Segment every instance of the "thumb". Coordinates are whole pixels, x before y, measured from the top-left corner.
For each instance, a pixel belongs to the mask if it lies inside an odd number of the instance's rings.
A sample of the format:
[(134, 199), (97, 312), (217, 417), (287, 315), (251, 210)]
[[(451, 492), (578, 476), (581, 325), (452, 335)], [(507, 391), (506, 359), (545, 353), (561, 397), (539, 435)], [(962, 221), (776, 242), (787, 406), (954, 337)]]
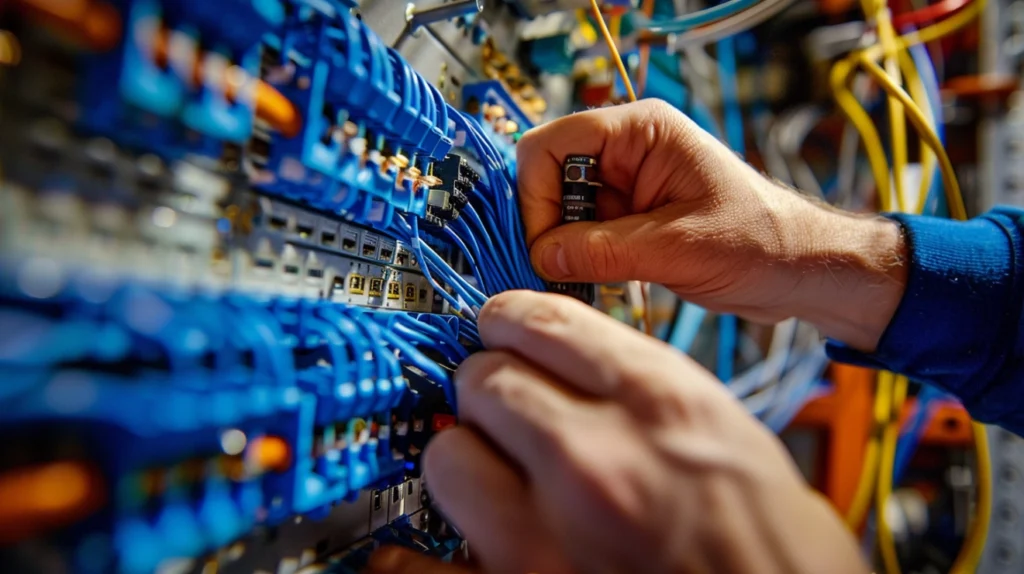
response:
[(531, 248), (531, 259), (535, 268), (543, 278), (552, 281), (595, 283), (609, 283), (640, 279), (649, 279), (649, 266), (657, 255), (659, 238), (665, 235), (664, 225), (650, 213), (633, 215), (605, 222), (580, 222), (568, 224), (555, 228), (540, 236)]

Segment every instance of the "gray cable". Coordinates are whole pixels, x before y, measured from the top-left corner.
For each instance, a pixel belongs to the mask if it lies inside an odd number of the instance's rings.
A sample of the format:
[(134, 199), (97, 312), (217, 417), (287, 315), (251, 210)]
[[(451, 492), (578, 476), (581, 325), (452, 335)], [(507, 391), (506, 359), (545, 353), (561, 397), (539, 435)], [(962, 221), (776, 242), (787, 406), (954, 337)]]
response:
[(750, 29), (766, 21), (794, 4), (796, 0), (766, 0), (734, 16), (729, 17), (700, 28), (677, 35), (669, 35), (668, 46), (670, 50), (677, 50), (690, 45), (706, 45), (737, 34)]

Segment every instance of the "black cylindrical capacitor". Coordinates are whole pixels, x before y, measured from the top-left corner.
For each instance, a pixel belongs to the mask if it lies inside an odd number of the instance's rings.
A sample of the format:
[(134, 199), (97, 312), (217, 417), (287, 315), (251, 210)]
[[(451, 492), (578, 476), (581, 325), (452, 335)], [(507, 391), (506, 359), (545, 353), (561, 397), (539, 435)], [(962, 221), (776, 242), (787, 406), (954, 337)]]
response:
[[(563, 164), (562, 203), (562, 222), (596, 221), (596, 196), (601, 185), (598, 174), (597, 158), (583, 155), (568, 155)], [(549, 283), (549, 289), (554, 292), (571, 296), (589, 304), (594, 302), (594, 285), (575, 283)]]

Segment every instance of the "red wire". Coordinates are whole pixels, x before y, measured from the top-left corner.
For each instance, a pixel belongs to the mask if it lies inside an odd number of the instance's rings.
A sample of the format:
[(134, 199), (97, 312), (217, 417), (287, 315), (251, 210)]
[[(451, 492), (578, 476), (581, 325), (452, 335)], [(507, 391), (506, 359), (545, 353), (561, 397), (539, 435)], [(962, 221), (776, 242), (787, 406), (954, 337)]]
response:
[(900, 14), (893, 16), (892, 21), (894, 26), (897, 30), (909, 26), (915, 26), (939, 20), (951, 15), (968, 5), (971, 0), (943, 0), (937, 3), (915, 11)]

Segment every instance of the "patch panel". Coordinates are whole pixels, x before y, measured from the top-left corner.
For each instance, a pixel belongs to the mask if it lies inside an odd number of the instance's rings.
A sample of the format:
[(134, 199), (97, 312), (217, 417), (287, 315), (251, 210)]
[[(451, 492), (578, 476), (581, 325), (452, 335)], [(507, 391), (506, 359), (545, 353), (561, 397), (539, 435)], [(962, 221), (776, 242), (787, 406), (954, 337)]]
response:
[[(20, 67), (0, 67), (0, 103), (6, 135), (1, 142), (0, 330), (17, 334), (0, 342), (0, 374), (13, 384), (0, 394), (0, 443), (0, 481), (12, 473), (63, 472), (87, 494), (71, 506), (23, 520), (16, 540), (44, 546), (62, 570), (74, 572), (226, 571), (351, 571), (382, 541), (405, 544), (444, 556), (462, 543), (425, 504), (418, 460), (430, 436), (455, 422), (452, 369), (480, 344), (472, 318), (487, 294), (509, 288), (541, 285), (528, 268), (522, 238), (500, 235), (520, 226), (508, 171), (476, 122), (456, 109), (356, 16), (347, 2), (300, 0), (218, 0), (200, 4), (147, 0), (89, 0), (102, 27), (85, 29), (46, 2), (15, 2), (0, 9), (0, 28), (16, 34), (25, 57)], [(469, 279), (478, 263), (489, 273), (512, 263), (516, 271)], [(20, 562), (18, 553), (2, 548), (0, 567)], [(429, 197), (442, 197), (447, 214), (429, 208)], [(25, 443), (36, 446), (28, 459), (15, 457)], [(502, 220), (480, 219), (477, 213), (500, 214)], [(491, 250), (482, 255), (477, 237)]]
[(521, 108), (521, 99), (513, 95), (506, 84), (496, 79), (464, 85), (463, 90), (463, 97), (467, 104), (467, 110), (485, 127), (484, 133), (503, 155), (506, 162), (514, 165), (515, 151), (515, 144), (523, 133), (535, 125), (535, 120)]
[[(404, 356), (417, 357), (417, 351), (390, 336), (378, 343), (373, 334), (389, 320), (415, 326), (417, 316), (363, 315), (356, 308), (325, 303), (177, 295), (128, 281), (106, 291), (109, 300), (81, 299), (98, 279), (84, 270), (64, 279), (61, 290), (43, 298), (31, 285), (41, 280), (31, 261), (9, 266), (2, 282), (6, 300), (20, 301), (19, 311), (7, 310), (0, 317), (5, 329), (51, 330), (51, 337), (61, 338), (61, 328), (53, 319), (55, 310), (86, 306), (106, 308), (92, 320), (83, 319), (77, 327), (104, 334), (97, 341), (66, 339), (59, 355), (45, 354), (46, 340), (22, 341), (0, 353), (7, 374), (19, 373), (28, 384), (3, 398), (12, 415), (4, 419), (0, 432), (11, 433), (27, 421), (63, 421), (53, 437), (57, 444), (78, 443), (100, 465), (104, 483), (94, 495), (113, 500), (113, 533), (121, 571), (148, 571), (170, 558), (195, 556), (230, 543), (259, 523), (275, 525), (296, 513), (315, 518), (377, 480), (405, 473), (405, 454), (392, 448), (390, 428), (394, 421), (409, 423), (416, 395), (437, 385), (418, 375), (413, 386), (385, 345), (398, 345)], [(340, 335), (365, 331), (369, 362), (351, 363), (342, 357), (359, 349)], [(232, 321), (251, 325), (253, 336), (233, 339), (222, 327)], [(156, 388), (164, 388), (162, 414), (153, 413)], [(445, 380), (448, 376), (421, 357), (416, 361)], [(127, 365), (135, 365), (139, 378), (131, 381)], [(133, 407), (127, 410), (109, 410), (115, 404)]]
[[(239, 228), (234, 241), (242, 249), (233, 259), (240, 270), (235, 274), (245, 288), (268, 292), (277, 292), (284, 288), (286, 293), (299, 297), (324, 298), (347, 303), (424, 312), (434, 311), (433, 288), (408, 256), (409, 251), (402, 243), (366, 228), (362, 228), (329, 215), (317, 214), (302, 206), (266, 197), (245, 198), (235, 197), (232, 212), (251, 212), (251, 223), (235, 224)], [(414, 285), (418, 293), (422, 289), (425, 293), (397, 304), (394, 299), (382, 297), (384, 276), (394, 276), (397, 281)], [(394, 263), (396, 253), (405, 253), (404, 264)], [(357, 276), (369, 280), (369, 288), (364, 280), (353, 286), (352, 279)], [(346, 241), (361, 248), (345, 250)], [(391, 255), (385, 262), (380, 255), (389, 251)], [(338, 236), (343, 238), (341, 247), (336, 247)], [(375, 289), (373, 283), (379, 279), (381, 289)], [(446, 247), (437, 247), (443, 253), (448, 252)], [(322, 240), (326, 232), (329, 242)]]

